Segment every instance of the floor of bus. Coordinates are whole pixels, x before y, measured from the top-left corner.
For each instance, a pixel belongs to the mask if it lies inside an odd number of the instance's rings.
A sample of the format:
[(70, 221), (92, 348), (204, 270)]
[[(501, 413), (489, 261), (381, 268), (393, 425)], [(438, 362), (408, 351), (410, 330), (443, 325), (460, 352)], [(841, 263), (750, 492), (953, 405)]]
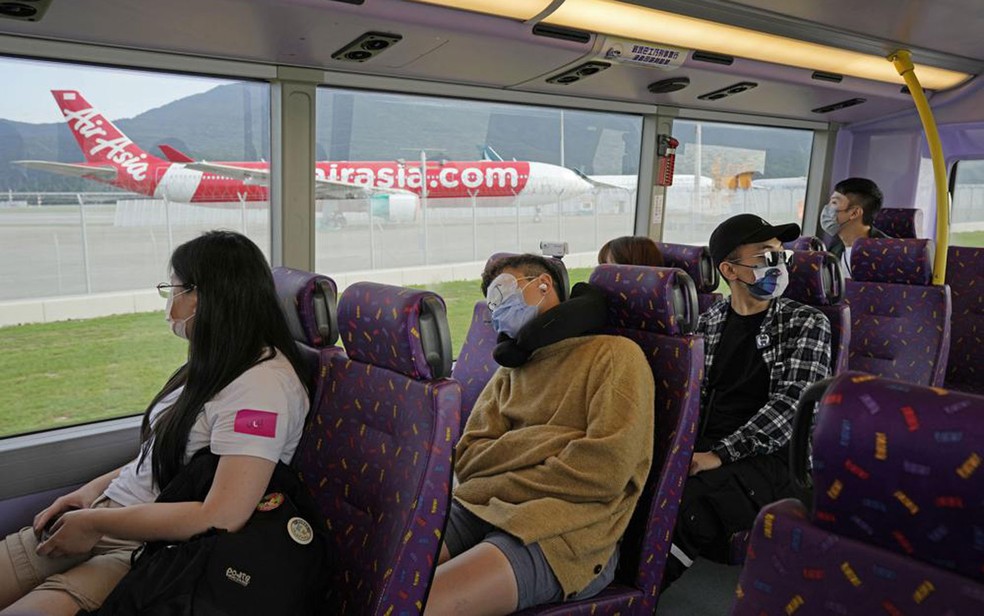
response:
[(735, 590), (741, 569), (737, 566), (722, 565), (703, 559), (697, 559), (690, 570), (661, 595), (655, 616), (726, 616), (730, 613), (735, 596)]

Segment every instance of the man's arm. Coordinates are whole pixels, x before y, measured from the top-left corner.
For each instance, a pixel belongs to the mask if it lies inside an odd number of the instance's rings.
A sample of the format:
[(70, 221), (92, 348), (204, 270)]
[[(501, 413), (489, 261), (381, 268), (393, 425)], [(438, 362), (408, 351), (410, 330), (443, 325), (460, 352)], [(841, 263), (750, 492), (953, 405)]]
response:
[(767, 455), (787, 444), (792, 435), (792, 423), (797, 403), (805, 387), (829, 375), (831, 353), (830, 349), (831, 333), (829, 321), (822, 313), (812, 312), (802, 323), (791, 322), (792, 335), (796, 342), (795, 350), (785, 361), (780, 381), (769, 402), (760, 409), (740, 428), (714, 446), (712, 450), (724, 464), (755, 455)]
[(499, 408), (499, 392), (507, 379), (501, 370), (496, 372), (481, 393), (474, 406), (455, 449), (455, 473), (459, 482), (463, 482), (473, 476), (486, 470), (487, 464), (483, 459), (482, 454), (501, 437), (509, 431), (510, 421), (501, 415)]

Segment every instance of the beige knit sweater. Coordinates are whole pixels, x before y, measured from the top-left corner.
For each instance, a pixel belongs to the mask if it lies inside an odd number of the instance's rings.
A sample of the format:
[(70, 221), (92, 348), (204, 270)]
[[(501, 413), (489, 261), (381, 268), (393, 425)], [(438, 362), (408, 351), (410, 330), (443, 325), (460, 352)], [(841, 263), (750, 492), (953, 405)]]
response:
[(537, 350), (526, 364), (516, 369), (499, 368), (480, 395), (457, 447), (456, 473), (460, 483), (454, 494), (455, 500), (478, 517), (530, 544), (537, 542), (567, 595), (584, 589), (603, 568), (628, 525), (651, 465), (653, 442), (654, 381), (643, 351), (630, 339), (612, 336), (587, 336), (568, 339)]

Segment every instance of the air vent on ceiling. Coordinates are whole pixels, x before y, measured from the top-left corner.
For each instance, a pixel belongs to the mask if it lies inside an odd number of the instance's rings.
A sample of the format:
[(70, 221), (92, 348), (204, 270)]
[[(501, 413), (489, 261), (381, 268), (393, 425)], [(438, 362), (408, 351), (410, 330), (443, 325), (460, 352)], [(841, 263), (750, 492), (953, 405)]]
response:
[(534, 25), (532, 31), (534, 35), (582, 43), (588, 43), (591, 39), (591, 34), (585, 31), (541, 23)]
[(332, 59), (356, 62), (364, 62), (396, 44), (403, 39), (401, 35), (388, 33), (374, 32), (367, 32), (331, 55)]
[(724, 88), (723, 88), (698, 96), (698, 100), (709, 100), (713, 101), (722, 99), (726, 97), (742, 93), (755, 88), (759, 85), (754, 82), (740, 82)]
[(866, 102), (866, 98), (854, 98), (810, 110), (814, 113), (827, 113), (838, 110), (858, 105)]
[(834, 83), (840, 83), (843, 79), (843, 75), (821, 71), (814, 71), (812, 74), (812, 79), (820, 81), (824, 81)]
[(6, 18), (24, 21), (37, 21), (41, 19), (49, 7), (51, 0), (18, 0), (14, 1), (4, 1), (0, 2), (0, 18)]
[(709, 52), (701, 51), (694, 51), (691, 56), (693, 60), (697, 61), (729, 66), (733, 64), (734, 58), (731, 56)]
[(687, 77), (675, 77), (662, 80), (649, 84), (648, 89), (651, 92), (655, 94), (662, 94), (675, 92), (686, 88), (690, 83), (690, 79)]
[(331, 1), (348, 4), (356, 5), (360, 5), (364, 4), (365, 0), (331, 0)]
[(607, 69), (612, 65), (608, 62), (594, 61), (590, 61), (556, 75), (547, 79), (547, 83), (554, 83), (562, 85), (568, 85)]

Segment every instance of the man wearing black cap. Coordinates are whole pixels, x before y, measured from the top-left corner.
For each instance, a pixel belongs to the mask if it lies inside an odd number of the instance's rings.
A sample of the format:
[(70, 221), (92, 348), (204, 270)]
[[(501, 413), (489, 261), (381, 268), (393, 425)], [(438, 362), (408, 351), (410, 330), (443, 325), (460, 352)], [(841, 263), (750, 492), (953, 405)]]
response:
[(829, 374), (831, 329), (828, 319), (816, 309), (781, 297), (789, 278), (787, 267), (792, 251), (784, 251), (781, 242), (795, 239), (801, 231), (796, 223), (776, 226), (753, 214), (738, 214), (721, 223), (710, 236), (709, 250), (716, 267), (730, 287), (731, 297), (715, 304), (700, 316), (697, 331), (705, 337), (705, 366), (701, 392), (701, 421), (688, 479), (685, 485), (663, 587), (684, 573), (698, 555), (727, 563), (730, 538), (734, 533), (751, 528), (757, 513), (767, 503), (796, 495), (788, 475), (788, 449), (795, 406), (804, 388)]

